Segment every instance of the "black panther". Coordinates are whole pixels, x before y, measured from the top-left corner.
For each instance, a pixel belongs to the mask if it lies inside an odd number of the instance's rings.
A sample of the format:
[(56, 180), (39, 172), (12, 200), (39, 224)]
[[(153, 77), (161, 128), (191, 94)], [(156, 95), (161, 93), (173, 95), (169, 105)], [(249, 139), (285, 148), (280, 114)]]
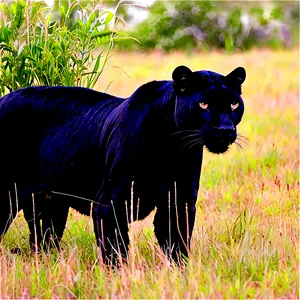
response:
[[(226, 76), (210, 71), (193, 72), (185, 66), (179, 66), (174, 70), (170, 81), (153, 81), (140, 86), (129, 98), (121, 98), (80, 87), (27, 87), (10, 93), (0, 99), (0, 236), (4, 234), (19, 210), (23, 209), (30, 231), (30, 244), (41, 246), (53, 243), (58, 247), (65, 227), (68, 211), (71, 207), (88, 216), (91, 203), (85, 199), (94, 200), (92, 213), (96, 238), (105, 262), (114, 259), (116, 249), (126, 258), (128, 243), (128, 222), (146, 217), (155, 207), (154, 230), (159, 244), (165, 252), (176, 260), (182, 256), (188, 256), (194, 223), (203, 152), (203, 146), (213, 153), (224, 153), (237, 139), (236, 125), (241, 121), (245, 106), (241, 97), (241, 86), (247, 76), (244, 68), (238, 67)], [(78, 196), (73, 197), (56, 193)]]

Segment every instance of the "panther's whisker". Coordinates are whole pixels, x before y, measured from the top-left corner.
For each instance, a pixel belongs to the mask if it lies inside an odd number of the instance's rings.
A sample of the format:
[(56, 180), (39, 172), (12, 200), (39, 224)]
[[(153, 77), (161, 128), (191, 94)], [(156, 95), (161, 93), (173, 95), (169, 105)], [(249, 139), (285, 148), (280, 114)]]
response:
[(203, 140), (200, 140), (198, 141), (188, 147), (190, 148), (195, 147), (195, 146), (200, 144), (201, 145), (202, 144), (203, 146), (204, 142)]
[(242, 152), (242, 154), (247, 162), (250, 167), (250, 164), (248, 160), (246, 151), (245, 150), (242, 145), (237, 142), (239, 141), (235, 141), (234, 143), (237, 147), (237, 149), (238, 149), (241, 154)]
[(246, 145), (248, 145), (248, 142), (238, 137), (237, 137), (236, 141), (244, 143)]
[(243, 146), (243, 149), (249, 148), (249, 145), (244, 143), (240, 141), (237, 141), (242, 148)]
[(194, 133), (196, 134), (192, 134), (181, 138), (181, 140), (188, 139), (188, 138), (200, 136), (200, 133)]
[(238, 148), (239, 149), (243, 149), (242, 145), (240, 144), (238, 140), (237, 140), (234, 142)]
[(198, 139), (193, 139), (191, 140), (186, 142), (181, 148), (181, 149), (185, 148), (189, 146), (195, 142), (198, 142), (200, 140)]
[(190, 141), (186, 143), (181, 147), (180, 147), (179, 151), (183, 150), (183, 149), (188, 147), (191, 143), (195, 141), (195, 140), (191, 141)]
[(184, 133), (191, 132), (199, 132), (199, 130), (181, 130), (183, 131), (178, 131), (171, 134), (170, 133), (171, 136)]
[(202, 138), (200, 136), (199, 138), (195, 138), (191, 140), (186, 142), (181, 149), (184, 148), (188, 147), (191, 148), (195, 142), (196, 143), (203, 142)]
[(238, 150), (238, 151), (242, 151), (241, 148), (240, 144), (236, 141), (234, 143), (236, 146)]
[(249, 147), (249, 143), (245, 140), (239, 137), (237, 137), (236, 141), (244, 144), (244, 146)]
[(237, 140), (242, 142), (246, 145), (249, 146), (250, 142), (248, 138), (240, 134), (237, 135)]
[(238, 137), (240, 137), (248, 141), (249, 141), (249, 138), (239, 133), (238, 132)]
[(241, 151), (246, 157), (246, 152), (243, 146), (237, 141), (235, 141), (235, 143), (239, 151)]

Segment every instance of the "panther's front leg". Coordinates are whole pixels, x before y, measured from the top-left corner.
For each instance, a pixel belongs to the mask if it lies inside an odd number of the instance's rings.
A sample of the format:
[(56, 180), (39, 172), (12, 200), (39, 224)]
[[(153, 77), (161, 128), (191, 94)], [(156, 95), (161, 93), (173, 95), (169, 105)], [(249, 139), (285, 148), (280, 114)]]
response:
[(166, 196), (160, 205), (158, 205), (154, 221), (155, 233), (160, 245), (167, 255), (172, 257), (176, 262), (180, 259), (181, 255), (188, 256), (190, 248), (190, 243), (195, 220), (197, 192), (187, 188), (180, 181), (174, 182), (173, 188), (170, 184), (170, 192)]
[(120, 259), (125, 259), (127, 256), (129, 242), (128, 229), (128, 208), (126, 205), (130, 200), (130, 188), (131, 182), (128, 180), (120, 180), (116, 178), (112, 179), (107, 177), (103, 182), (97, 202), (93, 207), (93, 214), (94, 228), (98, 247), (103, 260), (107, 264), (117, 265)]
[(177, 164), (177, 168), (175, 180), (169, 183), (169, 187), (168, 190), (158, 205), (154, 221), (155, 233), (160, 245), (167, 255), (172, 257), (177, 262), (179, 262), (182, 255), (188, 257), (190, 249), (190, 243), (195, 221), (196, 207), (196, 203), (199, 185), (202, 157), (202, 153), (200, 153), (196, 164), (186, 159)]

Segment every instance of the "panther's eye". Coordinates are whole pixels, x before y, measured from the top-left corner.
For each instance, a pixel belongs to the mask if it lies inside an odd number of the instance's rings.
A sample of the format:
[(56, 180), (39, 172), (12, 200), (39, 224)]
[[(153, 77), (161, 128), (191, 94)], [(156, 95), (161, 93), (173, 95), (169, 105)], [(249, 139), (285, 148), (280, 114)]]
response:
[(240, 104), (235, 102), (231, 104), (231, 109), (234, 110), (239, 106), (239, 105)]
[(208, 108), (208, 104), (203, 102), (199, 103), (199, 105), (202, 109), (206, 110)]

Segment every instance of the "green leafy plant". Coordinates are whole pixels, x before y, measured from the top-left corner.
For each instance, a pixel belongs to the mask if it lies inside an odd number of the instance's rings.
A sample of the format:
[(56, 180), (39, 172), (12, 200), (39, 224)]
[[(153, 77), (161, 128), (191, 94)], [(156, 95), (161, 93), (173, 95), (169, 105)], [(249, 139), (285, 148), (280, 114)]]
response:
[(94, 87), (97, 81), (102, 73), (115, 42), (132, 38), (127, 35), (113, 29), (114, 14), (107, 10), (103, 10), (103, 6), (95, 4), (93, 5), (77, 2), (71, 3), (63, 0), (63, 5), (58, 4), (53, 10), (42, 1), (17, 0), (9, 4), (5, 3), (0, 4), (0, 96), (8, 92), (22, 87), (34, 85), (58, 85)]

